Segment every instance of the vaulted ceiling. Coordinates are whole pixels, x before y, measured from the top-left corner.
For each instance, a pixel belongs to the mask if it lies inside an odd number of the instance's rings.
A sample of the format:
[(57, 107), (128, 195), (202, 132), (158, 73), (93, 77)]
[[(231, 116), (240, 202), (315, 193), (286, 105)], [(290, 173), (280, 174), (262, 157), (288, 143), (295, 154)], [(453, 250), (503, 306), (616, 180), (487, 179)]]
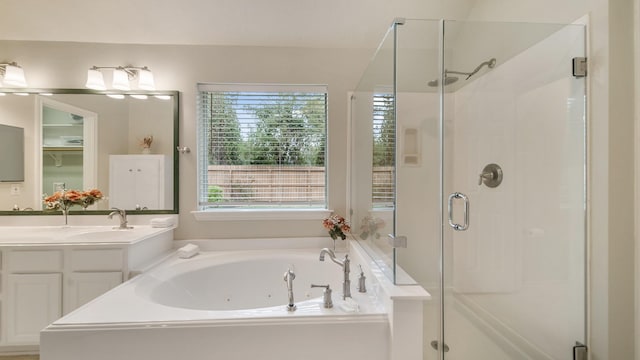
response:
[(0, 40), (31, 40), (118, 43), (266, 46), (337, 48), (374, 48), (382, 38), (388, 27), (395, 17), (436, 19), (441, 18), (456, 19), (465, 18), (475, 0), (172, 0), (1, 0), (0, 5)]

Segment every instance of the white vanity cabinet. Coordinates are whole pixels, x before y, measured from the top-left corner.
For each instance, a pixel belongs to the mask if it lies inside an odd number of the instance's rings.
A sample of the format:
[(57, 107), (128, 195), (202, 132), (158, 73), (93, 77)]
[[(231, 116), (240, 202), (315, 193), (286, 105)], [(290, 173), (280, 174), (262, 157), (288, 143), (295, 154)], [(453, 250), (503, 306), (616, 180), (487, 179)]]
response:
[(146, 208), (151, 209), (173, 209), (172, 192), (167, 190), (173, 188), (171, 165), (169, 157), (165, 155), (110, 155), (109, 184), (109, 206), (124, 209)]
[(2, 250), (7, 263), (5, 268), (7, 288), (6, 293), (6, 304), (2, 307), (6, 338), (1, 339), (0, 344), (13, 345), (26, 345), (39, 344), (39, 331), (52, 322), (121, 283), (128, 269), (125, 265), (125, 249), (120, 246), (60, 246), (47, 246), (7, 247)]
[(114, 239), (97, 242), (77, 242), (21, 243), (17, 241), (0, 243), (0, 355), (7, 353), (33, 352), (38, 349), (41, 330), (51, 323), (120, 284), (134, 274), (138, 273), (172, 249), (173, 229), (145, 229), (141, 226), (123, 234), (132, 234), (139, 228), (141, 238), (130, 237), (126, 241), (121, 233), (114, 231)]
[(6, 320), (7, 325), (6, 334), (6, 344), (32, 344), (38, 342), (40, 330), (63, 315), (61, 306), (62, 298), (62, 273), (36, 273), (34, 274), (9, 274), (7, 282), (8, 297), (6, 307), (7, 311)]

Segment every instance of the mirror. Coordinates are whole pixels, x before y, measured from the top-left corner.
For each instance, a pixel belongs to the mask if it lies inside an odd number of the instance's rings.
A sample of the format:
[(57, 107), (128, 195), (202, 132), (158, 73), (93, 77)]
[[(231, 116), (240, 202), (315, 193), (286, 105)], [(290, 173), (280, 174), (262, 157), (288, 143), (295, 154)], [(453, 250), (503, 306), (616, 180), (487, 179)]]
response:
[(0, 89), (0, 125), (24, 128), (24, 180), (11, 183), (0, 183), (0, 215), (48, 214), (52, 211), (43, 211), (43, 196), (52, 194), (59, 189), (87, 190), (97, 188), (104, 194), (104, 198), (86, 209), (77, 206), (71, 207), (71, 214), (106, 214), (111, 207), (123, 208), (134, 214), (178, 213), (178, 142), (179, 96), (178, 91), (153, 91), (109, 92), (78, 89)]

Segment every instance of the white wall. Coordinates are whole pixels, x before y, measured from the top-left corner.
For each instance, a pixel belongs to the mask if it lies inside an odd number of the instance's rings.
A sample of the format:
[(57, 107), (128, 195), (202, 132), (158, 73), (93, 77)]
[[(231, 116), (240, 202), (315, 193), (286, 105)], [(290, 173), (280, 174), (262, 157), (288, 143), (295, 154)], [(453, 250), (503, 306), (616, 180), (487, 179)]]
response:
[[(197, 200), (196, 121), (196, 86), (197, 82), (328, 84), (329, 92), (328, 182), (330, 207), (344, 215), (346, 204), (346, 185), (345, 180), (347, 152), (347, 92), (353, 89), (374, 50), (197, 46), (92, 44), (80, 43), (19, 42), (0, 42), (0, 54), (18, 62), (25, 68), (30, 86), (36, 88), (83, 88), (87, 69), (94, 65), (115, 65), (130, 64), (138, 66), (148, 66), (154, 72), (157, 89), (180, 90), (180, 145), (190, 147), (194, 152), (180, 157), (180, 226), (176, 233), (176, 239), (317, 236), (327, 235), (319, 221), (283, 222), (273, 221), (257, 221), (248, 226), (243, 222), (197, 222), (189, 212), (196, 209)], [(103, 138), (101, 133), (100, 142), (110, 142), (110, 138)], [(122, 139), (127, 145), (128, 139), (125, 135)]]

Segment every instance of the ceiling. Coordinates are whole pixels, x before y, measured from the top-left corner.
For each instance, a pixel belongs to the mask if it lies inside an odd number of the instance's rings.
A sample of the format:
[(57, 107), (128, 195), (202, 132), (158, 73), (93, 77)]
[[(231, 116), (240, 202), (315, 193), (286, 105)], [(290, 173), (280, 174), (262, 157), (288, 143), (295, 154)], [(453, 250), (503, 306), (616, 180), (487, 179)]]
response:
[(310, 47), (321, 48), (372, 48), (377, 46), (395, 17), (436, 19), (440, 18), (455, 19), (465, 18), (475, 0), (172, 0), (1, 0), (0, 5), (0, 40), (31, 40), (112, 43), (256, 46)]

